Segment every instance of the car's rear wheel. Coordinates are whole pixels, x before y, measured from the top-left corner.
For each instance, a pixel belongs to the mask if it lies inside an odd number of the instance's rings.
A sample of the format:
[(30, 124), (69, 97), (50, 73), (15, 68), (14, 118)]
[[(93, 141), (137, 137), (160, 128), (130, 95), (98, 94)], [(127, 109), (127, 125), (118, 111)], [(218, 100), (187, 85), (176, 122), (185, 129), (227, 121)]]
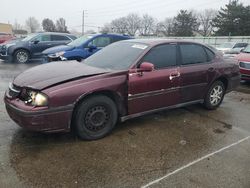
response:
[(17, 50), (14, 55), (15, 62), (20, 63), (27, 63), (29, 61), (30, 57), (29, 52), (27, 50), (21, 49), (19, 50)]
[(225, 87), (223, 83), (224, 82), (219, 81), (215, 81), (217, 82), (214, 82), (208, 91), (205, 98), (204, 104), (207, 109), (212, 110), (217, 108), (218, 107), (219, 107), (223, 100), (225, 92)]
[(112, 100), (108, 97), (101, 95), (97, 95), (99, 96), (94, 96), (89, 98), (85, 100), (77, 107), (73, 121), (73, 125), (77, 134), (81, 139), (88, 140), (94, 140), (99, 139), (105, 136), (112, 131), (117, 121), (117, 117), (118, 115), (116, 105), (113, 100)]

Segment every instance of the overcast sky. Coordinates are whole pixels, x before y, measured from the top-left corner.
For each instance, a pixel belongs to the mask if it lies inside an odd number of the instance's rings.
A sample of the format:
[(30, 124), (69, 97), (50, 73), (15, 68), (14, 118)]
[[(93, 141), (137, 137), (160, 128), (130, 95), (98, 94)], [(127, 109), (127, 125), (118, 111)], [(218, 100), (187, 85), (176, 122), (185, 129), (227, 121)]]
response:
[[(16, 21), (23, 25), (28, 17), (33, 16), (37, 18), (41, 22), (44, 18), (48, 18), (55, 20), (61, 17), (65, 18), (69, 30), (73, 29), (81, 31), (82, 17), (82, 12), (84, 9), (86, 13), (85, 22), (86, 26), (85, 29), (92, 29), (96, 30), (104, 24), (111, 21), (112, 19), (127, 15), (129, 13), (137, 13), (141, 15), (147, 13), (153, 16), (159, 20), (163, 20), (167, 17), (174, 17), (180, 9), (188, 9), (201, 10), (211, 8), (218, 9), (228, 3), (230, 0), (125, 0), (63, 0), (1, 0), (0, 7), (0, 22), (13, 24)], [(239, 0), (245, 5), (250, 5), (250, 0)]]

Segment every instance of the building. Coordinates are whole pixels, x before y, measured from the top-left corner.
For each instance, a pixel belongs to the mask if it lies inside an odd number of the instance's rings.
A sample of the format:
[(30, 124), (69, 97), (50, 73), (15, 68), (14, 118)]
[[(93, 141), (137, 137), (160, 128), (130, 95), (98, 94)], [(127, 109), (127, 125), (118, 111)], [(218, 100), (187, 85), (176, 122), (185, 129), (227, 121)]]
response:
[(12, 29), (12, 25), (10, 24), (0, 23), (0, 32), (4, 33), (13, 34)]

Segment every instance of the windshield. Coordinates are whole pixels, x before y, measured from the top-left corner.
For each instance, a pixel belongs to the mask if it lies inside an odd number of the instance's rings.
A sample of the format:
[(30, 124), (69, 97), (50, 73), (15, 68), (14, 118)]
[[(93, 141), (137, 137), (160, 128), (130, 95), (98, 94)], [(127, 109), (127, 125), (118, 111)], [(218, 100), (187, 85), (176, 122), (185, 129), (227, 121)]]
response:
[(75, 46), (79, 46), (86, 42), (88, 40), (94, 36), (89, 35), (85, 35), (83, 36), (78, 38), (68, 44), (68, 45)]
[(248, 45), (242, 52), (246, 53), (250, 53), (250, 45)]
[(33, 38), (39, 34), (34, 33), (32, 34), (30, 34), (26, 37), (21, 40), (24, 41), (28, 41), (32, 39)]
[(235, 43), (224, 43), (220, 45), (219, 44), (219, 48), (233, 48), (234, 44)]
[(84, 61), (87, 65), (96, 67), (100, 68), (116, 70), (128, 70), (129, 68), (142, 53), (148, 46), (144, 44), (131, 42), (116, 42), (106, 47), (100, 51), (99, 51), (95, 54), (91, 56)]

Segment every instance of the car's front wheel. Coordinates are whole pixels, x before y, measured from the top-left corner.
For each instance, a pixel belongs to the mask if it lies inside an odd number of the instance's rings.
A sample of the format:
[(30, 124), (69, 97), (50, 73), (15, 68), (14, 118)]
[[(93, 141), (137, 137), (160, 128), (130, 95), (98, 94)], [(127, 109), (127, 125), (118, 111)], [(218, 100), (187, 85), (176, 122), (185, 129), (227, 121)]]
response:
[(27, 50), (21, 49), (19, 50), (17, 50), (14, 55), (14, 58), (15, 62), (20, 63), (27, 63), (29, 61), (30, 55), (29, 57), (29, 52)]
[(224, 82), (219, 81), (215, 81), (217, 82), (214, 82), (208, 91), (205, 98), (204, 104), (206, 108), (212, 110), (217, 108), (218, 107), (219, 107), (223, 100), (225, 92), (225, 87), (223, 83)]
[(77, 134), (81, 139), (88, 140), (94, 140), (99, 139), (107, 135), (107, 134), (111, 132), (115, 125), (116, 124), (118, 115), (116, 105), (112, 99), (103, 95), (97, 95), (99, 96), (94, 96), (89, 98), (85, 100), (79, 105), (78, 106), (75, 113), (73, 121), (73, 125)]

